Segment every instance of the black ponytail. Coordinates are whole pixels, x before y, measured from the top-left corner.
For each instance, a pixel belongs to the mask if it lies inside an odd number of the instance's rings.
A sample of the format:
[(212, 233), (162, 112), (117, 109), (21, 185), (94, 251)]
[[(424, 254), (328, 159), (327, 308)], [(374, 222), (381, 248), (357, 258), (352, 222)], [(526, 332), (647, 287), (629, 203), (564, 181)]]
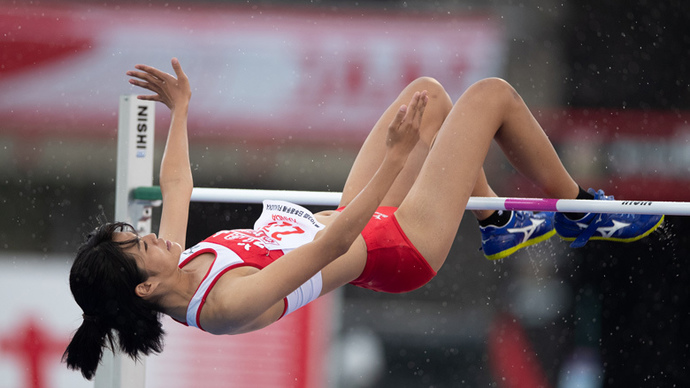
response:
[(131, 225), (123, 223), (104, 224), (89, 235), (86, 242), (80, 247), (70, 273), (70, 288), (77, 304), (84, 310), (84, 321), (75, 333), (62, 358), (70, 369), (79, 370), (85, 378), (91, 379), (94, 375), (106, 346), (113, 350), (117, 347), (136, 361), (140, 356), (162, 351), (164, 333), (160, 319), (160, 306), (139, 297), (135, 292), (135, 287), (147, 279), (146, 273), (139, 269), (134, 258), (124, 252), (123, 248), (135, 244), (137, 239), (126, 241), (113, 241), (113, 233), (123, 231), (135, 232)]
[(63, 361), (65, 361), (70, 369), (77, 370), (81, 370), (82, 374), (85, 378), (90, 380), (94, 375), (102, 356), (106, 338), (113, 349), (113, 343), (110, 331), (99, 327), (96, 322), (85, 320), (74, 334), (63, 356)]

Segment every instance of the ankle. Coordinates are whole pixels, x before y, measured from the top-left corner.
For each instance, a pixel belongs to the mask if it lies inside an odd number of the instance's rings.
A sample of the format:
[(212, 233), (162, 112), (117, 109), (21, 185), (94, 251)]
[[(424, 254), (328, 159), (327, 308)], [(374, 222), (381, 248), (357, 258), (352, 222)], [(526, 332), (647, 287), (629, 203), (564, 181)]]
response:
[[(582, 187), (578, 186), (579, 190), (579, 192), (576, 198), (576, 199), (583, 200), (593, 200), (595, 197), (590, 193), (584, 190)], [(580, 220), (586, 216), (586, 213), (564, 213), (565, 217), (573, 221), (575, 221)]]
[(490, 216), (482, 220), (478, 220), (479, 226), (485, 227), (490, 225), (500, 227), (506, 225), (510, 220), (512, 216), (512, 211), (507, 211), (499, 210), (493, 212)]

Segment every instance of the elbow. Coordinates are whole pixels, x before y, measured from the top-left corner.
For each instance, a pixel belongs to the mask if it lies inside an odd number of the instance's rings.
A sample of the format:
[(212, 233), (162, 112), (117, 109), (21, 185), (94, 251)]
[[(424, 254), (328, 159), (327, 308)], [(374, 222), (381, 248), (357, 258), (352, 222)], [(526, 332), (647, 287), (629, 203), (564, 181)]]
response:
[(160, 168), (159, 179), (161, 186), (165, 184), (170, 185), (188, 185), (193, 186), (193, 176), (190, 165), (187, 162), (179, 165), (166, 164), (162, 163)]
[(348, 252), (353, 244), (360, 235), (362, 228), (353, 227), (343, 228), (332, 224), (326, 231), (322, 237), (318, 238), (315, 242), (321, 245), (319, 249), (322, 253), (329, 257), (330, 260), (334, 260)]
[(174, 178), (176, 179), (165, 179), (161, 178), (160, 181), (161, 190), (164, 191), (188, 192), (190, 195), (193, 188), (193, 180), (191, 176), (179, 177)]
[(354, 240), (350, 241), (349, 239), (341, 239), (343, 240), (336, 241), (329, 245), (328, 250), (327, 248), (328, 255), (331, 260), (332, 261), (336, 259), (341, 256), (345, 255), (349, 250)]
[(336, 238), (327, 238), (330, 236), (324, 235), (324, 236), (315, 240), (309, 244), (314, 250), (318, 256), (323, 262), (324, 266), (334, 261), (334, 260), (347, 253), (353, 241), (348, 241), (348, 239)]

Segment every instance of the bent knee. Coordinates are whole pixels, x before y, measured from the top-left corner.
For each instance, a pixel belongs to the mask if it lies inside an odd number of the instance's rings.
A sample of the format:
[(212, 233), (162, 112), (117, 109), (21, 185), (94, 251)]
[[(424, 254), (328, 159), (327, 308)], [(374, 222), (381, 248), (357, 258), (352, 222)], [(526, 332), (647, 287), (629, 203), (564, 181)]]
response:
[(441, 90), (445, 91), (443, 87), (439, 81), (432, 77), (426, 76), (421, 76), (410, 82), (409, 86), (416, 90)]
[(430, 100), (439, 100), (445, 102), (452, 105), (452, 101), (450, 97), (443, 86), (439, 81), (432, 77), (426, 76), (422, 76), (412, 81), (407, 87), (415, 91), (420, 91), (425, 90), (428, 92), (428, 96)]
[(494, 77), (489, 77), (477, 81), (470, 86), (465, 93), (490, 93), (496, 96), (508, 96), (514, 98), (520, 98), (518, 94), (511, 84), (502, 78)]
[(464, 97), (481, 100), (486, 104), (494, 104), (496, 109), (512, 107), (516, 103), (521, 103), (522, 99), (515, 89), (505, 80), (497, 77), (493, 77), (480, 80), (471, 85), (463, 94), (460, 98)]

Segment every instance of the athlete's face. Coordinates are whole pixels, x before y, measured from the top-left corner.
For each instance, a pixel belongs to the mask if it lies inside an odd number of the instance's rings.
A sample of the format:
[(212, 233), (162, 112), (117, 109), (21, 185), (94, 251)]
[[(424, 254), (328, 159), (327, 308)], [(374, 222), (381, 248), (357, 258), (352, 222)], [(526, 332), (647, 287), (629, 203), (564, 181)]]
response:
[(118, 232), (113, 235), (113, 240), (118, 241), (135, 241), (135, 243), (123, 249), (125, 252), (132, 255), (136, 260), (138, 267), (147, 273), (149, 277), (162, 275), (163, 276), (173, 271), (177, 270), (178, 261), (182, 251), (181, 246), (177, 243), (171, 242), (163, 239), (159, 239), (156, 235), (152, 233), (142, 237), (130, 232)]

